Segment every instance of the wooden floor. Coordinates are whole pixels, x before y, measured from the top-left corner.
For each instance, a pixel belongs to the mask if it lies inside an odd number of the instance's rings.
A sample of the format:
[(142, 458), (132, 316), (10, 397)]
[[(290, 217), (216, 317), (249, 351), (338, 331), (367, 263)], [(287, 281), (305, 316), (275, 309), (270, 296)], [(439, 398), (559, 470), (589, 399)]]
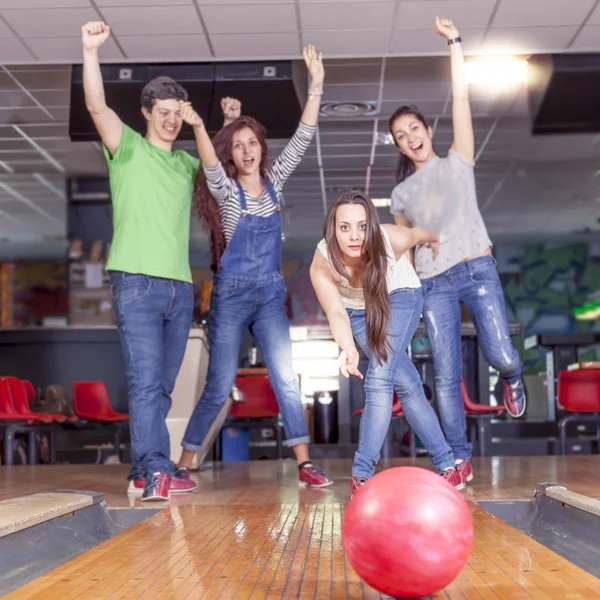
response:
[[(349, 496), (350, 462), (339, 460), (319, 463), (337, 480), (332, 487), (322, 490), (298, 488), (294, 463), (269, 461), (229, 464), (194, 474), (201, 486), (196, 493), (173, 498), (161, 512), (5, 597), (12, 599), (72, 600), (153, 598), (162, 599), (318, 599), (383, 598), (361, 582), (345, 559), (340, 538), (343, 512)], [(475, 528), (475, 543), (467, 566), (453, 584), (434, 599), (600, 599), (600, 581), (470, 502)], [(600, 459), (596, 456), (576, 457), (495, 458), (474, 460), (475, 480), (463, 493), (466, 500), (530, 499), (537, 482), (553, 482), (593, 497), (600, 497)], [(82, 466), (0, 467), (0, 499), (55, 489), (90, 490), (106, 493), (109, 505), (143, 507), (139, 500), (129, 501), (125, 493), (127, 466)], [(383, 461), (381, 468), (409, 464), (429, 467), (428, 459)]]

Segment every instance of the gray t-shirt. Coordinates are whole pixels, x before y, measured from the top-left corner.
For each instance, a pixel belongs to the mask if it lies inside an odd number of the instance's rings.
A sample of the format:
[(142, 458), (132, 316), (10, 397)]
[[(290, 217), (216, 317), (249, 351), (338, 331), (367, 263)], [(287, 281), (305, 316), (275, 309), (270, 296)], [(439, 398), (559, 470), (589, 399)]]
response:
[(440, 237), (440, 249), (437, 259), (433, 261), (431, 249), (424, 247), (415, 249), (415, 264), (417, 273), (420, 279), (430, 278), (444, 272), (468, 257), (480, 253), (492, 245), (477, 204), (473, 166), (455, 151), (451, 150), (446, 158), (436, 157), (395, 187), (391, 197), (391, 214), (408, 218), (414, 226), (426, 228), (438, 233)]

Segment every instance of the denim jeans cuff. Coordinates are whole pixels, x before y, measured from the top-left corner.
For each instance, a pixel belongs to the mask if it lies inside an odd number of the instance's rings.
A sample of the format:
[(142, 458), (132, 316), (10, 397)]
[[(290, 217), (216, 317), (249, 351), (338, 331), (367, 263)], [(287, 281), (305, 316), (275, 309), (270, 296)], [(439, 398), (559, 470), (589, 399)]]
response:
[(202, 445), (197, 445), (189, 443), (184, 440), (183, 440), (181, 444), (184, 449), (188, 451), (197, 452), (203, 452), (204, 450)]
[(310, 436), (303, 436), (301, 437), (293, 438), (285, 441), (285, 446), (290, 447), (297, 446), (303, 444), (310, 444)]

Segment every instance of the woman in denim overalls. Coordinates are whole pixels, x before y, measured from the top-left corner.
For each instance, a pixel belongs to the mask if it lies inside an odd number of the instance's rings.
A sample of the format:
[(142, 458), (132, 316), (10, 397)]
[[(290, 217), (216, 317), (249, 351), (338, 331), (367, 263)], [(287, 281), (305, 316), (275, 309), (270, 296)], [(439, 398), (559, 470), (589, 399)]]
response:
[[(187, 104), (181, 110), (192, 120), (204, 173), (198, 179), (195, 196), (197, 209), (210, 230), (214, 274), (208, 335), (210, 358), (205, 388), (190, 420), (182, 444), (184, 448), (178, 467), (190, 469), (195, 452), (208, 450), (201, 445), (234, 385), (242, 336), (248, 328), (262, 350), (284, 422), (287, 445), (293, 448), (298, 462), (299, 480), (307, 485), (318, 487), (328, 486), (333, 482), (310, 461), (308, 449), (309, 435), (302, 404), (297, 375), (292, 368), (292, 355), (286, 304), (286, 287), (281, 271), (282, 222), (280, 208), (280, 195), (284, 183), (301, 160), (316, 130), (324, 77), (322, 58), (310, 45), (303, 53), (311, 78), (309, 94), (298, 129), (274, 164), (268, 165), (264, 128), (250, 116), (232, 119), (211, 141), (200, 118), (195, 113), (191, 118), (187, 113), (194, 110)], [(234, 100), (224, 99), (223, 108), (227, 119)]]

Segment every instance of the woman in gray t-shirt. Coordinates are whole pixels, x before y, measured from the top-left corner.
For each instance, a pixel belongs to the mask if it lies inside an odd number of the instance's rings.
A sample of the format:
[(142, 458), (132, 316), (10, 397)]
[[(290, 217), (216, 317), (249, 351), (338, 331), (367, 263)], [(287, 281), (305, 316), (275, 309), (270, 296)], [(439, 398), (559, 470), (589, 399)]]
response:
[(429, 248), (417, 248), (415, 252), (415, 266), (422, 283), (424, 298), (423, 316), (432, 348), (438, 405), (445, 434), (458, 462), (457, 466), (465, 481), (472, 481), (471, 446), (466, 439), (466, 423), (461, 389), (462, 367), (460, 326), (461, 322), (460, 301), (465, 304), (475, 325), (482, 350), (489, 363), (500, 372), (504, 381), (504, 402), (509, 414), (517, 418), (524, 413), (526, 403), (519, 356), (510, 339), (502, 288), (491, 251), (491, 244), (477, 204), (473, 167), (474, 153), (474, 135), (460, 35), (450, 20), (436, 18), (436, 32), (447, 40), (450, 51), (452, 83), (452, 115), (454, 139), (447, 157), (438, 157), (433, 148), (431, 128), (416, 106), (402, 106), (390, 117), (389, 128), (400, 154), (396, 186), (392, 194), (391, 210), (397, 224), (422, 227), (439, 232), (440, 246), (438, 258), (434, 261)]

